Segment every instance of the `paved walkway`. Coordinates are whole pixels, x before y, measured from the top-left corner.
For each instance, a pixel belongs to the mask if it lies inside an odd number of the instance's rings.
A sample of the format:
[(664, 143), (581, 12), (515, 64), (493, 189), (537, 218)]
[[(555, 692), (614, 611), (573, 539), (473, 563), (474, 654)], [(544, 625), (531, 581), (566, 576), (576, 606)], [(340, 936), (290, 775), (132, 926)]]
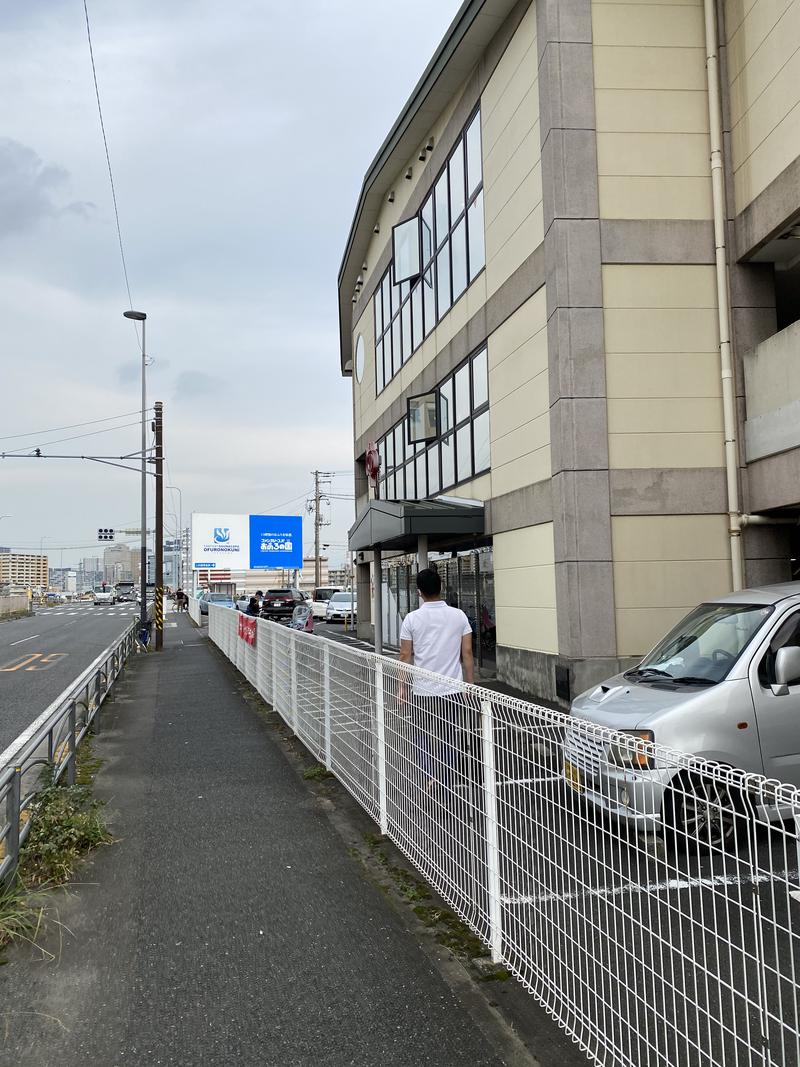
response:
[(128, 669), (115, 700), (104, 714), (95, 751), (106, 761), (97, 788), (110, 802), (117, 844), (99, 851), (80, 873), (81, 882), (59, 905), (63, 927), (52, 926), (46, 944), (58, 957), (55, 962), (33, 961), (31, 951), (16, 951), (0, 973), (0, 1063), (28, 1067), (73, 1067), (279, 1065), (422, 1065), (482, 1067), (506, 1062), (423, 952), (379, 891), (367, 880), (320, 807), (281, 752), (276, 735), (240, 697), (232, 673), (184, 615), (167, 633), (164, 653), (137, 658)]

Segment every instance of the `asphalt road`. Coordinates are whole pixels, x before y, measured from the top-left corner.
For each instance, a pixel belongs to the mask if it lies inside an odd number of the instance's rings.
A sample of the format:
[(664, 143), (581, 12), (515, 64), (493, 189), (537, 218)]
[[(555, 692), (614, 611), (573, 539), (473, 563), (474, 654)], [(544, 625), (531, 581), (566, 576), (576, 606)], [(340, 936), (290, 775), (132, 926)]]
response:
[(135, 604), (121, 604), (110, 607), (95, 607), (89, 603), (76, 603), (41, 609), (30, 618), (0, 623), (0, 751), (4, 750), (106, 647), (130, 624), (137, 611)]

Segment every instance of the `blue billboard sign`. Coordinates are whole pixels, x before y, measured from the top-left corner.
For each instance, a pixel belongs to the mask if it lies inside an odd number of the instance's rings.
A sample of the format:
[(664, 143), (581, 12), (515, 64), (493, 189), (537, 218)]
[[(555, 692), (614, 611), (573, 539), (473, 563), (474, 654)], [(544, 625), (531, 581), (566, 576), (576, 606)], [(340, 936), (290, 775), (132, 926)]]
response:
[(249, 544), (250, 568), (276, 568), (299, 569), (303, 566), (302, 517), (295, 516), (249, 515)]

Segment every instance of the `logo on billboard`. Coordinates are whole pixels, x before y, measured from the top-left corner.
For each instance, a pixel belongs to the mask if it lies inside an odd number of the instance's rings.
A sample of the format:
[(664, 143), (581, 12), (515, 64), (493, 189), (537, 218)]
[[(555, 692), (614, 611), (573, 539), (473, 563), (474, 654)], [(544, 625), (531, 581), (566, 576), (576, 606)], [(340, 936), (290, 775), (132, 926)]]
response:
[(215, 527), (213, 535), (215, 542), (221, 544), (227, 543), (230, 539), (230, 527)]

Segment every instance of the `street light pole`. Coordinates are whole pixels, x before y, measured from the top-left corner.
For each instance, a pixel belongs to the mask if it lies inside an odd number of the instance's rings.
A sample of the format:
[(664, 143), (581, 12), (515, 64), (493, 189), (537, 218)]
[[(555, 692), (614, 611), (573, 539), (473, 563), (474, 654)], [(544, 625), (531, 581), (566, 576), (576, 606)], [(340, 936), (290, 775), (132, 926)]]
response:
[(146, 506), (146, 478), (147, 474), (146, 463), (146, 352), (145, 333), (146, 313), (132, 310), (128, 310), (123, 313), (126, 318), (141, 322), (142, 330), (142, 341), (141, 345), (142, 359), (141, 384), (141, 537), (140, 560), (140, 635), (143, 639), (148, 630), (146, 589), (147, 579), (147, 529)]
[(178, 493), (179, 497), (179, 514), (178, 518), (179, 540), (179, 587), (183, 589), (183, 538), (182, 515), (182, 491), (178, 486), (168, 485), (164, 487)]

